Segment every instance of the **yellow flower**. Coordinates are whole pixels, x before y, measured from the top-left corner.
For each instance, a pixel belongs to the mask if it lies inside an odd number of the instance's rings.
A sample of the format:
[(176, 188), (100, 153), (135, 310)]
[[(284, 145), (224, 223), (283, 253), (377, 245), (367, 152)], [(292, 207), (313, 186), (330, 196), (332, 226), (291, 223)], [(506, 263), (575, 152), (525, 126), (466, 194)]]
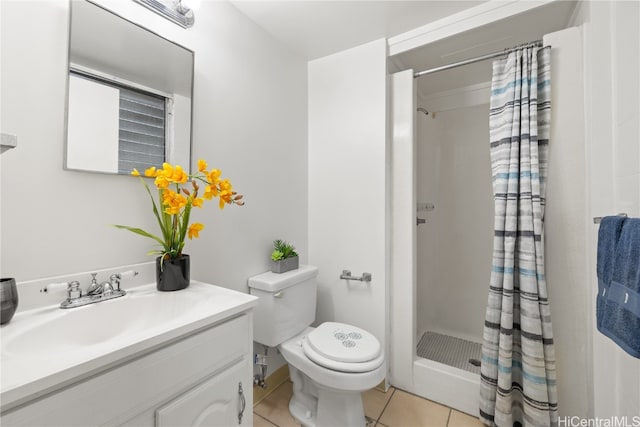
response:
[(221, 171), (218, 169), (212, 169), (207, 176), (207, 180), (210, 184), (215, 185), (219, 183), (220, 179)]
[(156, 167), (154, 166), (151, 167), (145, 170), (144, 175), (147, 177), (154, 177), (156, 174)]
[(154, 182), (157, 188), (160, 189), (167, 189), (170, 183), (170, 182), (167, 178), (163, 173), (162, 171), (158, 171), (157, 175), (156, 173), (156, 178)]
[(175, 215), (179, 214), (179, 208), (172, 206), (170, 206), (165, 209), (165, 213), (166, 213), (169, 215)]
[(187, 205), (187, 199), (181, 194), (169, 189), (166, 189), (163, 193), (163, 203), (166, 207), (164, 212), (170, 215), (174, 215), (179, 214), (182, 209)]
[(207, 185), (205, 188), (205, 192), (203, 195), (204, 199), (210, 200), (214, 197), (217, 197), (219, 193), (218, 188), (214, 185)]
[(172, 174), (171, 176), (171, 180), (176, 183), (180, 183), (182, 184), (186, 183), (189, 177), (188, 174), (186, 174), (181, 166), (177, 165), (174, 169)]
[(162, 192), (163, 204), (169, 204), (171, 200), (175, 198), (177, 195), (178, 194), (174, 191), (170, 189), (167, 189)]
[(138, 177), (140, 176), (140, 174), (138, 170), (134, 168), (132, 172), (131, 171), (131, 175)]
[(225, 204), (232, 203), (232, 198), (233, 194), (232, 190), (232, 186), (229, 180), (225, 179), (226, 180), (221, 181), (219, 187), (220, 187), (219, 202), (219, 209), (223, 209)]
[(192, 202), (192, 206), (197, 207), (202, 207), (203, 203), (204, 203), (204, 199), (202, 198), (193, 198)]
[(205, 172), (207, 168), (207, 163), (205, 160), (201, 159), (199, 159), (198, 162), (198, 170), (201, 172)]
[(199, 233), (204, 227), (204, 225), (200, 223), (194, 223), (189, 226), (188, 231), (188, 238), (190, 239), (199, 237)]

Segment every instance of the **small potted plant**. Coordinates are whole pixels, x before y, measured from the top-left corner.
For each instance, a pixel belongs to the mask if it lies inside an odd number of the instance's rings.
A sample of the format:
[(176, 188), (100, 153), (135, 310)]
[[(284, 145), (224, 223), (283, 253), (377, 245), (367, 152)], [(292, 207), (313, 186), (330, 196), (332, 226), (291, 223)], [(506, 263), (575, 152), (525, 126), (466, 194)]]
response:
[(299, 265), (299, 260), (298, 255), (295, 250), (294, 246), (285, 241), (284, 241), (278, 239), (273, 242), (274, 249), (271, 255), (272, 263), (272, 272), (277, 273), (283, 273), (292, 270), (297, 269)]

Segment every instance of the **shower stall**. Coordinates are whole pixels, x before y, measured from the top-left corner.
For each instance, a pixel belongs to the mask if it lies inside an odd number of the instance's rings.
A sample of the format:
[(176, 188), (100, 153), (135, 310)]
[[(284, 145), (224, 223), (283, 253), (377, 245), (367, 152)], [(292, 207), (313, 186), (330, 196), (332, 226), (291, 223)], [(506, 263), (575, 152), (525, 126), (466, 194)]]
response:
[[(391, 310), (392, 384), (470, 414), (477, 410), (480, 376), (481, 344), (492, 258), (493, 228), (493, 201), (491, 167), (488, 145), (489, 137), (489, 86), (483, 83), (446, 92), (430, 92), (431, 87), (442, 87), (442, 77), (430, 82), (430, 76), (414, 81), (412, 70), (393, 75), (394, 102), (399, 91), (413, 98), (412, 102), (393, 106), (394, 123), (406, 121), (413, 132), (394, 135), (392, 173), (393, 239), (391, 256), (393, 276), (393, 304)], [(409, 259), (395, 256), (403, 249), (411, 251)], [(490, 79), (491, 70), (485, 66), (483, 78)]]
[[(482, 330), (492, 254), (493, 205), (489, 151), (487, 147), (489, 110), (487, 102), (479, 105), (456, 108), (432, 114), (418, 114), (416, 118), (416, 140), (417, 180), (416, 191), (417, 213), (426, 222), (417, 227), (416, 302), (418, 306), (416, 324), (417, 356), (478, 374), (481, 355)], [(423, 207), (434, 207), (430, 211)]]
[[(413, 144), (414, 177), (413, 186), (414, 221), (411, 234), (415, 247), (414, 277), (415, 289), (412, 305), (416, 312), (411, 340), (413, 344), (413, 372), (411, 382), (412, 392), (471, 414), (477, 409), (483, 325), (492, 260), (493, 226), (493, 201), (491, 167), (488, 145), (489, 137), (489, 85), (482, 83), (445, 92), (431, 92), (429, 88), (440, 87), (445, 76), (426, 76), (414, 81), (417, 98), (412, 116), (415, 133)], [(490, 63), (476, 70), (488, 81), (491, 77)]]
[[(492, 263), (494, 208), (489, 140), (489, 108), (492, 68), (491, 61), (473, 61), (478, 57), (521, 44), (539, 40), (557, 49), (579, 49), (578, 40), (564, 42), (564, 35), (549, 37), (545, 35), (566, 29), (575, 3), (554, 2), (545, 8), (537, 8), (491, 25), (436, 41), (392, 57), (391, 62), (400, 71), (392, 75), (391, 120), (393, 124), (391, 155), (391, 290), (390, 321), (391, 383), (398, 387), (472, 415), (477, 415), (480, 375), (481, 345)], [(414, 78), (417, 72), (455, 62), (456, 58), (465, 65)], [(575, 348), (556, 347), (559, 359), (575, 357)], [(551, 153), (552, 167), (558, 167), (564, 153)], [(551, 209), (547, 212), (548, 222), (558, 221), (561, 217)], [(566, 301), (569, 295), (560, 294), (557, 299)]]

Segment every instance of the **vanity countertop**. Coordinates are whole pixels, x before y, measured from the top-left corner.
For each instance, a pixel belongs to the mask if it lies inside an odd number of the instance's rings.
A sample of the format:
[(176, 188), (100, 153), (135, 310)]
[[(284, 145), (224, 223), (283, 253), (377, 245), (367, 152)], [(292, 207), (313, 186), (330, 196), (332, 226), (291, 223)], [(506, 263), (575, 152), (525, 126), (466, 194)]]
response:
[(10, 323), (0, 329), (1, 347), (0, 370), (0, 399), (2, 412), (119, 364), (162, 346), (239, 315), (253, 308), (257, 303), (257, 298), (251, 295), (192, 280), (188, 289), (174, 292), (158, 292), (153, 284), (127, 289), (127, 295), (116, 299), (73, 309), (60, 309), (59, 305), (37, 308), (17, 313)]

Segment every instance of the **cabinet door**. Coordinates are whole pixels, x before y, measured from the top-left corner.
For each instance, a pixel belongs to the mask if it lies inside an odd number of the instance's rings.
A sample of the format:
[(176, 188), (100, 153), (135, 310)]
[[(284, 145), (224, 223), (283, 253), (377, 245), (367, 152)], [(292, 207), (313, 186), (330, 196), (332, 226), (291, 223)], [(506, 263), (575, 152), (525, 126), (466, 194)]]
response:
[(249, 426), (252, 422), (252, 408), (247, 405), (246, 393), (252, 393), (252, 385), (243, 383), (248, 367), (246, 359), (207, 380), (156, 411), (156, 427), (192, 426), (213, 427)]

